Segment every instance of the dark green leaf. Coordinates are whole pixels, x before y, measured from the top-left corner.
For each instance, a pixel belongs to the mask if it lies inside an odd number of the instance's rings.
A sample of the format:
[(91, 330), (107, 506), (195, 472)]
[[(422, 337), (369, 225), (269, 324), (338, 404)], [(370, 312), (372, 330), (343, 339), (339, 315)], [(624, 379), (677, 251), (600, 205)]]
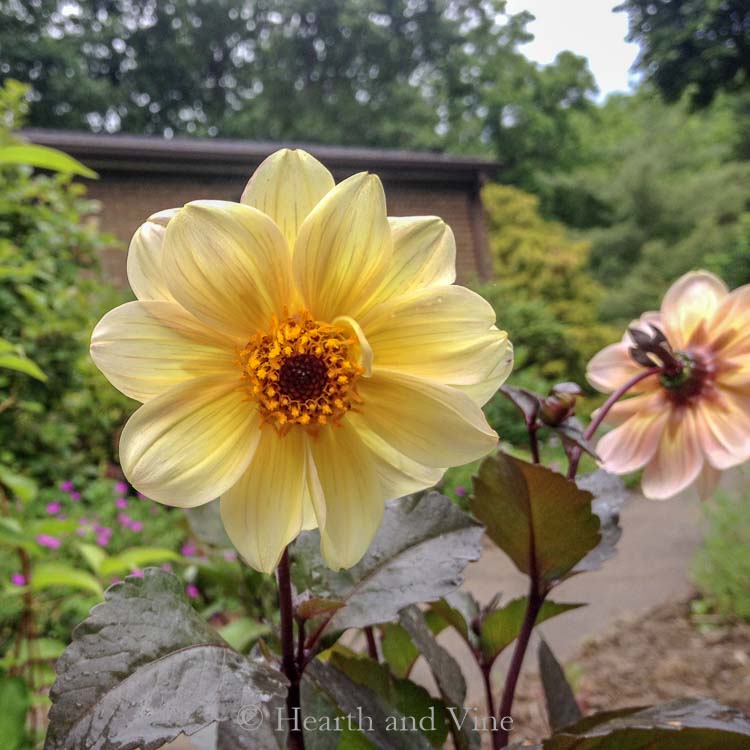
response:
[[(488, 614), (481, 622), (480, 637), (480, 642), (483, 654), (488, 661), (492, 661), (508, 646), (517, 638), (521, 630), (524, 619), (528, 601), (525, 596), (511, 601), (503, 607)], [(564, 613), (586, 605), (578, 603), (558, 603), (546, 599), (536, 619), (536, 625)]]
[(31, 479), (15, 472), (6, 466), (0, 464), (0, 483), (9, 489), (11, 493), (24, 503), (29, 502), (36, 497), (38, 490), (37, 484)]
[[(393, 731), (391, 722), (396, 722), (398, 726), (404, 719), (403, 715), (371, 689), (359, 684), (335, 667), (319, 660), (313, 660), (306, 669), (303, 680), (303, 715), (318, 719), (305, 734), (307, 748), (307, 736), (314, 734), (322, 734), (322, 724), (327, 718), (330, 722), (333, 714), (342, 718), (341, 727), (347, 726), (351, 720), (354, 729), (361, 728), (367, 740), (378, 750), (432, 750), (432, 746), (424, 734), (418, 731)], [(316, 748), (344, 747), (344, 745), (315, 744)], [(313, 713), (321, 708), (325, 709), (322, 714)]]
[(380, 529), (364, 558), (353, 569), (333, 573), (323, 562), (319, 553), (319, 535), (317, 531), (302, 534), (295, 545), (295, 578), (298, 590), (309, 588), (313, 595), (344, 602), (346, 606), (327, 616), (323, 629), (330, 632), (382, 623), (394, 619), (402, 608), (414, 603), (435, 600), (454, 590), (462, 583), (461, 572), (469, 562), (479, 558), (482, 527), (447, 498), (434, 491), (419, 498), (403, 498), (388, 505)]
[(26, 717), (29, 706), (29, 696), (27, 686), (23, 679), (15, 677), (0, 676), (0, 716), (0, 734), (3, 750), (20, 750), (27, 747)]
[(456, 629), (466, 642), (473, 646), (476, 642), (476, 635), (473, 628), (474, 623), (479, 621), (479, 605), (471, 594), (465, 591), (456, 591), (436, 602), (431, 605), (433, 611), (440, 615), (447, 623)]
[(587, 718), (544, 741), (543, 750), (748, 750), (750, 746), (750, 720), (735, 709), (725, 707), (711, 700), (686, 699), (648, 708), (612, 712)]
[(591, 509), (592, 493), (579, 489), (574, 482), (545, 467), (528, 463), (499, 452), (485, 459), (480, 466), (478, 476), (474, 477), (474, 494), (471, 500), (472, 511), (485, 524), (488, 535), (511, 559), (520, 571), (529, 575), (536, 575), (550, 585), (559, 581), (600, 542), (599, 520)]
[[(434, 676), (443, 700), (447, 707), (459, 711), (463, 707), (466, 696), (466, 683), (460, 668), (455, 660), (435, 639), (420, 609), (414, 605), (404, 609), (400, 614), (400, 621), (427, 662)], [(480, 747), (481, 742), (479, 734), (467, 723), (459, 725), (460, 717), (454, 716), (451, 725), (451, 732), (457, 747), (461, 750)]]
[(577, 573), (598, 570), (604, 562), (616, 555), (616, 546), (622, 533), (619, 523), (621, 509), (628, 498), (629, 494), (621, 478), (602, 470), (598, 470), (592, 473), (578, 478), (576, 482), (580, 489), (590, 492), (594, 497), (591, 510), (600, 518), (600, 528), (601, 540), (598, 545), (585, 556), (575, 567), (572, 572)]
[[(279, 744), (273, 730), (277, 709), (286, 696), (285, 677), (264, 663), (255, 662), (232, 650), (192, 608), (177, 577), (159, 569), (147, 568), (142, 578), (131, 577), (107, 590), (104, 602), (94, 607), (88, 619), (74, 630), (73, 641), (57, 663), (58, 678), (50, 694), (53, 704), (45, 750), (64, 750), (98, 746), (113, 750), (154, 750), (182, 733), (189, 736), (217, 722), (222, 734), (233, 738), (232, 750), (276, 750)], [(242, 718), (260, 711), (266, 719), (256, 731), (247, 730)]]
[(545, 696), (548, 718), (551, 729), (555, 732), (580, 720), (582, 716), (573, 691), (566, 678), (562, 668), (544, 639), (541, 637), (538, 650), (539, 669)]

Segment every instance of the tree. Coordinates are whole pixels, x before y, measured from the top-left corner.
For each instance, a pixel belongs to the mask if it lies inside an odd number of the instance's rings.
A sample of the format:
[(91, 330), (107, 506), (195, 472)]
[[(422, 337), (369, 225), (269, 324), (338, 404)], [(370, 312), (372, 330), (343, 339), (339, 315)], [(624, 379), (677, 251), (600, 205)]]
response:
[(718, 92), (744, 90), (750, 85), (750, 4), (745, 0), (625, 0), (616, 10), (627, 12), (629, 17), (629, 40), (641, 45), (641, 53), (636, 64), (657, 87), (668, 101), (676, 101), (688, 90), (693, 106), (701, 108), (710, 104)]

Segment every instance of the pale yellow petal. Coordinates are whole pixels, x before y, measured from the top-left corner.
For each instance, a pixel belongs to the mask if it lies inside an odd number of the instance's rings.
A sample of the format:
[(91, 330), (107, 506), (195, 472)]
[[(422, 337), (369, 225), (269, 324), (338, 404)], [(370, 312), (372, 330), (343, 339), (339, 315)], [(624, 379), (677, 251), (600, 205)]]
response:
[[(484, 456), (497, 445), (497, 435), (489, 426), (479, 406), (467, 394), (436, 382), (393, 371), (374, 369), (372, 378), (360, 380), (359, 391), (362, 397), (361, 418), (372, 431), (393, 448), (419, 464), (434, 468), (461, 465)], [(350, 415), (350, 419), (358, 420), (360, 415)]]
[(711, 347), (725, 360), (731, 360), (732, 370), (744, 369), (748, 376), (750, 369), (750, 284), (733, 290), (719, 305), (709, 326), (711, 337)]
[(670, 287), (663, 300), (661, 310), (661, 316), (667, 338), (674, 349), (679, 349), (691, 343), (702, 343), (710, 334), (708, 326), (715, 312), (729, 292), (726, 285), (715, 275), (705, 271), (687, 273)]
[(428, 467), (413, 461), (396, 450), (370, 429), (362, 417), (354, 413), (347, 417), (373, 456), (379, 481), (386, 500), (394, 499), (429, 488), (437, 484), (443, 476), (445, 469)]
[(218, 497), (238, 481), (251, 460), (260, 436), (258, 412), (253, 403), (248, 400), (238, 378), (204, 376), (178, 385), (140, 407), (125, 425), (120, 441), (120, 463), (126, 476), (133, 486), (148, 497), (170, 505), (194, 507)]
[(658, 449), (659, 441), (670, 414), (666, 408), (659, 411), (644, 411), (638, 412), (620, 426), (603, 435), (597, 443), (596, 450), (602, 462), (603, 468), (612, 473), (623, 474), (642, 468), (651, 459)]
[(352, 567), (363, 557), (376, 533), (384, 514), (384, 499), (370, 452), (351, 426), (345, 423), (340, 428), (321, 430), (311, 444), (317, 476), (319, 492), (324, 499), (326, 516), (323, 523), (319, 517), (321, 535), (321, 552), (327, 564), (334, 570)]
[(303, 430), (292, 430), (282, 439), (269, 425), (261, 430), (261, 438), (252, 460), (239, 481), (222, 495), (220, 508), (222, 520), (230, 539), (241, 555), (250, 566), (264, 573), (272, 573), (276, 567), (285, 547), (298, 535), (302, 527), (303, 507), (309, 457), (308, 437)]
[(424, 288), (392, 299), (373, 308), (361, 318), (361, 325), (373, 351), (373, 361), (376, 367), (407, 373), (470, 391), (472, 396), (481, 405), (496, 391), (512, 369), (512, 348), (505, 333), (494, 328), (495, 316), (493, 308), (480, 296), (462, 286)]
[(339, 184), (322, 199), (303, 222), (296, 241), (293, 260), (294, 277), (307, 306), (318, 320), (330, 321), (340, 316), (351, 316), (355, 318), (383, 277), (391, 258), (391, 237), (385, 209), (385, 197), (378, 177), (362, 173), (353, 176)]
[(301, 224), (315, 206), (334, 186), (333, 176), (319, 161), (303, 150), (281, 149), (264, 160), (256, 170), (245, 188), (240, 201), (265, 213), (277, 224), (285, 238), (290, 251), (292, 250)]
[(381, 302), (396, 296), (418, 289), (435, 286), (447, 286), (455, 281), (456, 242), (451, 228), (440, 218), (432, 216), (418, 217), (389, 217), (393, 246), (392, 260), (380, 285), (373, 296), (373, 303)]
[(233, 341), (201, 323), (176, 303), (164, 301), (128, 302), (107, 313), (94, 329), (91, 342), (91, 356), (97, 366), (112, 384), (128, 397), (144, 402), (162, 393), (172, 386), (203, 375), (236, 373), (236, 349)]
[(127, 272), (129, 284), (135, 295), (139, 300), (163, 300), (172, 301), (173, 297), (168, 287), (162, 270), (163, 248), (164, 236), (166, 232), (166, 225), (148, 220), (137, 229), (130, 243), (127, 259)]
[(202, 321), (227, 333), (247, 340), (259, 331), (267, 331), (273, 315), (281, 317), (291, 298), (291, 280), (289, 258), (283, 237), (273, 221), (256, 209), (241, 204), (221, 201), (202, 201), (188, 204), (169, 222), (165, 238), (163, 268), (168, 285), (176, 300)]
[(699, 477), (704, 464), (704, 457), (700, 447), (694, 413), (689, 409), (677, 409), (672, 412), (659, 441), (658, 449), (645, 468), (642, 480), (642, 491), (648, 499), (668, 499), (685, 489)]
[(703, 451), (711, 464), (718, 469), (726, 469), (750, 459), (750, 395), (726, 390), (718, 392), (710, 399), (702, 399), (697, 405), (695, 411), (696, 426)]

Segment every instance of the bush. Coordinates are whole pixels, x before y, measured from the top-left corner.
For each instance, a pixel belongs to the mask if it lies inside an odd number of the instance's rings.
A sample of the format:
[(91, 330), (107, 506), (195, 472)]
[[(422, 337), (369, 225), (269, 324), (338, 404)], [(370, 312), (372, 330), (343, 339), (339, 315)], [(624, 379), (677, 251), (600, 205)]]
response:
[(693, 571), (695, 583), (707, 602), (717, 613), (726, 618), (750, 620), (750, 488), (735, 496), (721, 495), (714, 501), (703, 506), (708, 526), (704, 542), (695, 559)]

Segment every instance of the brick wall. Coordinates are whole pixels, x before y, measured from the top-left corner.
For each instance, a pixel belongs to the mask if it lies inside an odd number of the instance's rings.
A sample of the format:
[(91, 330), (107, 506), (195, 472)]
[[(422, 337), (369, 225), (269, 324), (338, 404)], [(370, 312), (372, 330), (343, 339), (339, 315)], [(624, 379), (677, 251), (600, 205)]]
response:
[[(100, 169), (100, 180), (88, 183), (90, 197), (101, 202), (100, 222), (102, 229), (115, 235), (121, 242), (121, 248), (107, 251), (103, 260), (106, 272), (119, 283), (126, 284), (125, 263), (127, 245), (133, 233), (146, 217), (155, 211), (181, 205), (194, 199), (213, 199), (238, 200), (244, 186), (243, 178), (199, 175), (189, 177), (145, 172), (109, 171)], [(457, 245), (457, 273), (460, 281), (466, 281), (481, 275), (480, 248), (481, 238), (477, 236), (483, 229), (481, 216), (477, 215), (478, 205), (472, 198), (471, 188), (464, 184), (421, 183), (392, 180), (384, 181), (389, 215), (438, 215), (454, 229)]]

